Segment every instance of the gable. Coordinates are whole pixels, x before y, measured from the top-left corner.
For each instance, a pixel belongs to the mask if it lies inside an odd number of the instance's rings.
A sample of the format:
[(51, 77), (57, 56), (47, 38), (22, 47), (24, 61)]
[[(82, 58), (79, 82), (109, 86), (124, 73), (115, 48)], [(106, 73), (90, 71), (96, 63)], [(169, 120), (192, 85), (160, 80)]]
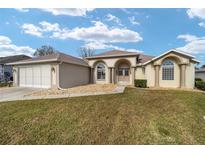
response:
[(161, 64), (163, 60), (168, 58), (171, 59), (175, 60), (176, 61), (180, 64), (180, 63), (183, 64), (181, 63), (185, 64), (189, 64), (191, 62), (195, 63), (199, 63), (199, 61), (198, 61), (194, 58), (195, 57), (191, 55), (175, 49), (171, 49), (173, 50), (170, 50), (154, 58), (149, 61), (145, 62), (144, 65), (146, 65), (152, 62), (155, 65), (161, 65)]

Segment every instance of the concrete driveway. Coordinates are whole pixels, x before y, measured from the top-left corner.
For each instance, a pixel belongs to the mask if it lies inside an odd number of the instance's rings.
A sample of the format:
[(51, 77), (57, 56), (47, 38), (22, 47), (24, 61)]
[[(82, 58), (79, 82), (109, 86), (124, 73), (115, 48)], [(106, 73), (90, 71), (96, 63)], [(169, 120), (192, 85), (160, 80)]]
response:
[(7, 88), (0, 88), (0, 102), (7, 101), (19, 100), (23, 100), (24, 98), (24, 96), (37, 91), (41, 90), (43, 89), (33, 88), (17, 87), (9, 87)]

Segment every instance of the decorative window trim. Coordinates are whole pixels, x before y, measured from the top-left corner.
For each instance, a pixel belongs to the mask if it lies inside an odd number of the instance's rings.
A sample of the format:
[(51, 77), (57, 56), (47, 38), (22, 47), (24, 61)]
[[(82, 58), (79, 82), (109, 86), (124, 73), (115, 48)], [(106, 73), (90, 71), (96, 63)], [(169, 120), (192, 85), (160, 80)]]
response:
[(169, 59), (165, 60), (162, 64), (162, 80), (174, 80), (174, 63), (170, 60)]

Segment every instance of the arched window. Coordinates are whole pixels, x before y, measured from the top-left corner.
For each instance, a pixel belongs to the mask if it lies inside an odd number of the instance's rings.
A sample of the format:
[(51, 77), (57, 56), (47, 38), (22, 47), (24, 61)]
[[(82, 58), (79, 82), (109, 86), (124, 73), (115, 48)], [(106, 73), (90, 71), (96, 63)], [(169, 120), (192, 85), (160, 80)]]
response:
[(162, 65), (162, 80), (174, 80), (174, 63), (170, 60), (165, 60)]
[(105, 68), (104, 64), (98, 64), (97, 67), (97, 80), (105, 80)]

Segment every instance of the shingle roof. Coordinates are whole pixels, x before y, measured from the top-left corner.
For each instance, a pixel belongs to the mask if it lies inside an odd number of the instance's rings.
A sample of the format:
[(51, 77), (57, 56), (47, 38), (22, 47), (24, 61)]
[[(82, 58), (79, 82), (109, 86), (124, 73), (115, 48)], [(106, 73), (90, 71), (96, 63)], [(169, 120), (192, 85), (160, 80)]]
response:
[(147, 55), (141, 54), (140, 53), (139, 58), (140, 63), (144, 63), (154, 58), (154, 56)]
[(24, 64), (35, 63), (50, 62), (64, 62), (78, 65), (87, 66), (88, 68), (88, 64), (82, 59), (69, 55), (59, 52), (49, 55), (41, 56), (37, 57), (33, 57), (32, 59), (25, 60), (14, 63), (10, 63), (10, 65), (17, 65)]
[(96, 56), (104, 56), (115, 55), (119, 55), (132, 54), (132, 55), (135, 54), (139, 54), (135, 52), (124, 51), (120, 50), (112, 50), (110, 51), (105, 52), (95, 55)]
[(15, 62), (27, 59), (30, 59), (31, 57), (24, 55), (16, 55), (14, 56), (0, 57), (0, 64), (3, 64)]
[(88, 58), (88, 59), (104, 57), (108, 57), (121, 56), (126, 55), (124, 56), (129, 55), (127, 56), (131, 55), (134, 56), (138, 55), (139, 57), (139, 63), (144, 63), (152, 59), (153, 58), (155, 57), (153, 56), (145, 55), (140, 53), (134, 52), (125, 51), (119, 50), (112, 50), (110, 51), (105, 52), (89, 57)]
[(118, 56), (129, 55), (127, 56), (134, 55), (139, 55), (139, 53), (135, 52), (124, 51), (120, 50), (110, 50), (112, 51), (108, 51), (98, 54), (97, 54), (93, 56), (87, 57), (87, 59), (97, 58), (104, 57), (113, 57)]

